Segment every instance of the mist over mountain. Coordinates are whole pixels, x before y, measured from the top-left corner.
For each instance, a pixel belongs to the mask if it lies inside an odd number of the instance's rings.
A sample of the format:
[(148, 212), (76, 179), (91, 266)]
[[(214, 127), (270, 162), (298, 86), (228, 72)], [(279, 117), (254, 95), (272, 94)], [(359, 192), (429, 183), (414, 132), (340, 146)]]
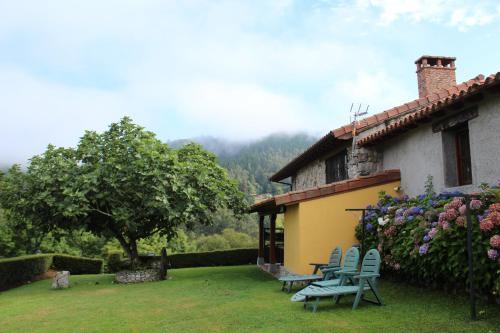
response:
[(178, 148), (187, 143), (191, 142), (195, 142), (202, 145), (207, 150), (212, 152), (218, 156), (220, 164), (227, 169), (231, 176), (239, 181), (240, 190), (250, 195), (256, 195), (265, 193), (269, 193), (273, 194), (282, 193), (289, 190), (289, 186), (269, 182), (268, 178), (291, 160), (310, 146), (318, 139), (305, 133), (289, 134), (276, 133), (258, 140), (247, 142), (236, 142), (229, 140), (211, 137), (202, 137), (190, 139), (177, 140), (169, 142), (172, 147)]

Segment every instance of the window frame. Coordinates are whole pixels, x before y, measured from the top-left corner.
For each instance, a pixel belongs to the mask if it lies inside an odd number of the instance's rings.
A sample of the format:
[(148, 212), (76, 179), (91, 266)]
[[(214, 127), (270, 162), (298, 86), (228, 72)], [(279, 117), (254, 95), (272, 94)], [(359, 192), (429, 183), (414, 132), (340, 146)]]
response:
[(326, 184), (338, 182), (349, 178), (348, 173), (348, 163), (347, 148), (330, 157), (325, 160), (325, 180)]

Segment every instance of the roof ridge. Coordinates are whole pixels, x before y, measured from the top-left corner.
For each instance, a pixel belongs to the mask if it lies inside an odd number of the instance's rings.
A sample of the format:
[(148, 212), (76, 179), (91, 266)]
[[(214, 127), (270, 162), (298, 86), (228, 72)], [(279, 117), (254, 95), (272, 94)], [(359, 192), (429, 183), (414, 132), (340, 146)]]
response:
[(362, 146), (375, 141), (397, 130), (402, 128), (430, 115), (438, 110), (442, 107), (448, 105), (456, 100), (463, 97), (481, 87), (488, 85), (493, 82), (500, 81), (500, 72), (497, 73), (489, 75), (487, 78), (482, 74), (477, 75), (476, 77), (460, 84), (456, 87), (462, 86), (462, 88), (452, 94), (449, 90), (448, 92), (448, 96), (436, 101), (417, 111), (406, 115), (384, 128), (377, 131), (358, 141), (358, 145)]

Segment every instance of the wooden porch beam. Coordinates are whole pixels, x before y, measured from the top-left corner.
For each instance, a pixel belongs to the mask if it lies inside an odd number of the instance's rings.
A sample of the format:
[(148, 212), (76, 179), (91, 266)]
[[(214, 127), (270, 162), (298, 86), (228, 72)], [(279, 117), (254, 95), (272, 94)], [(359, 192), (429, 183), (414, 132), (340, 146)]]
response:
[(273, 213), (270, 217), (270, 226), (269, 255), (269, 262), (272, 266), (276, 264), (276, 219), (277, 215)]
[(258, 252), (257, 265), (261, 265), (264, 264), (265, 260), (264, 258), (265, 254), (264, 245), (265, 238), (264, 227), (264, 220), (265, 216), (263, 215), (259, 215), (259, 245)]

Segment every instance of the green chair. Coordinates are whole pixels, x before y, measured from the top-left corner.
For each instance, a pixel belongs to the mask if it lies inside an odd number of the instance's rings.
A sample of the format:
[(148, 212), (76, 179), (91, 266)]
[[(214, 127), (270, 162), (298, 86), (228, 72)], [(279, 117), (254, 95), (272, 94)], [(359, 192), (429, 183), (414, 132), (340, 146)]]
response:
[[(320, 280), (324, 278), (329, 274), (336, 270), (340, 270), (340, 266), (342, 255), (342, 249), (339, 245), (332, 250), (330, 255), (328, 264), (320, 263), (311, 263), (310, 265), (314, 266), (313, 274), (308, 274), (302, 275), (292, 274), (284, 276), (279, 278), (279, 281), (283, 282), (281, 291), (287, 290), (287, 292), (290, 292), (292, 288), (294, 282), (308, 282)], [(323, 275), (316, 274), (319, 269), (323, 274)]]
[(330, 269), (326, 268), (322, 269), (325, 278), (321, 281), (317, 281), (311, 282), (311, 284), (298, 292), (291, 298), (292, 301), (297, 302), (301, 302), (306, 299), (306, 295), (310, 290), (314, 290), (318, 287), (322, 287), (339, 286), (342, 280), (340, 273), (347, 272), (356, 272), (358, 267), (359, 259), (359, 250), (355, 247), (351, 247), (346, 253), (342, 269), (341, 270), (335, 269)]
[[(337, 272), (341, 277), (340, 285), (323, 287), (317, 286), (310, 286), (307, 291), (304, 291), (305, 299), (304, 308), (311, 306), (315, 313), (321, 297), (332, 297), (336, 305), (342, 296), (351, 294), (356, 295), (355, 299), (353, 303), (352, 310), (356, 309), (360, 301), (363, 300), (379, 305), (383, 305), (383, 301), (377, 286), (377, 281), (379, 274), (381, 261), (379, 252), (373, 248), (364, 256), (360, 272)], [(367, 291), (371, 291), (377, 300), (375, 301), (364, 299), (364, 296)], [(349, 280), (355, 281), (356, 285), (346, 285)]]

